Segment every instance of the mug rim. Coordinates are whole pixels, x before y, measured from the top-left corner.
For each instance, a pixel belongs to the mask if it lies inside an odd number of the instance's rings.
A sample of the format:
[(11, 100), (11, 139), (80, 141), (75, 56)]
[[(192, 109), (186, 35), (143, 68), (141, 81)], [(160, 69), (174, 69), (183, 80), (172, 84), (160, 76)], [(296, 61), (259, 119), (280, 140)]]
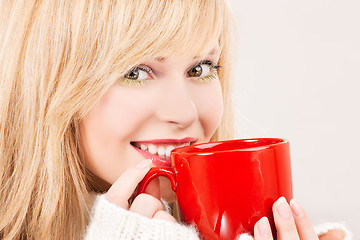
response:
[[(208, 154), (213, 154), (218, 153), (240, 151), (244, 152), (249, 151), (262, 150), (270, 148), (275, 146), (285, 144), (290, 142), (287, 139), (283, 138), (247, 138), (245, 139), (236, 139), (219, 141), (203, 143), (187, 146), (182, 147), (172, 150), (171, 154), (187, 154), (185, 155), (197, 154), (201, 155)], [(208, 148), (209, 149), (216, 146), (227, 143), (244, 142), (258, 142), (261, 141), (269, 141), (269, 143), (264, 145), (248, 147), (241, 148), (230, 150), (221, 150), (205, 152), (197, 151), (199, 150)], [(195, 149), (192, 151), (190, 150)]]

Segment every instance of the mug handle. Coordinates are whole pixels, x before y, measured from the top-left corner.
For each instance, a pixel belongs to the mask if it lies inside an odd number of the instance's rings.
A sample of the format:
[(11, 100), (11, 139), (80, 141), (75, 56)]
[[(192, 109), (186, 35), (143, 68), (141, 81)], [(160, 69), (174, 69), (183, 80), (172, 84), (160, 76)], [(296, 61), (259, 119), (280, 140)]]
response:
[(176, 176), (175, 171), (173, 168), (169, 167), (153, 167), (155, 168), (151, 168), (140, 183), (138, 187), (137, 195), (144, 193), (149, 183), (155, 178), (161, 176), (163, 176), (169, 179), (171, 184), (172, 189), (175, 193), (177, 189)]

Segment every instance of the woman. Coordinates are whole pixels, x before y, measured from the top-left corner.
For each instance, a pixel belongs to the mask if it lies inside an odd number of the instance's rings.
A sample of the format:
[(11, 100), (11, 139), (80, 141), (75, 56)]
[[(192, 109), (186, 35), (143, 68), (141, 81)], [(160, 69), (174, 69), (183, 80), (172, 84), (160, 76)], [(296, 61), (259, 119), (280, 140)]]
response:
[[(0, 211), (0, 235), (3, 239), (96, 239), (100, 236), (105, 239), (198, 239), (197, 232), (192, 228), (178, 224), (163, 208), (159, 198), (172, 199), (169, 186), (164, 182), (152, 186), (148, 194), (138, 195), (129, 206), (128, 201), (136, 187), (151, 165), (166, 163), (166, 154), (173, 148), (183, 144), (193, 144), (214, 140), (231, 138), (232, 130), (230, 92), (231, 51), (233, 30), (230, 10), (225, 1), (174, 1), (128, 1), (87, 1), (83, 0), (43, 1), (1, 1), (0, 100), (0, 173), (1, 178)], [(313, 228), (305, 214), (299, 219), (290, 214), (285, 220), (276, 216), (279, 239), (309, 239), (317, 238)], [(267, 219), (262, 219), (255, 227), (255, 239), (271, 239)], [(148, 161), (140, 151), (149, 153), (153, 161)], [(284, 202), (285, 212), (289, 213), (290, 207)], [(334, 232), (329, 232), (324, 238), (330, 239)]]

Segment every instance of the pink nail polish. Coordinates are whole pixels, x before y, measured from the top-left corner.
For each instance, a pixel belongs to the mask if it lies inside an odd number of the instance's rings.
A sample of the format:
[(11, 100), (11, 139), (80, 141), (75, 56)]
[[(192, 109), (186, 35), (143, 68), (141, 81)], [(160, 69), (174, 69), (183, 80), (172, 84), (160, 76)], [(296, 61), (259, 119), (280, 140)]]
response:
[(140, 162), (136, 165), (136, 167), (141, 169), (144, 168), (149, 167), (152, 163), (152, 161), (148, 159), (146, 160), (144, 160)]
[(290, 206), (291, 206), (293, 213), (294, 211), (295, 216), (299, 218), (304, 216), (305, 214), (304, 215), (304, 210), (300, 205), (295, 199), (292, 199), (290, 202)]
[(260, 219), (257, 226), (258, 226), (258, 228), (260, 235), (264, 238), (269, 238), (271, 234), (271, 230), (269, 222), (267, 218), (265, 217), (264, 217)]
[(291, 214), (291, 210), (289, 205), (284, 197), (281, 197), (276, 203), (276, 208), (278, 213), (280, 217), (285, 218), (289, 218)]

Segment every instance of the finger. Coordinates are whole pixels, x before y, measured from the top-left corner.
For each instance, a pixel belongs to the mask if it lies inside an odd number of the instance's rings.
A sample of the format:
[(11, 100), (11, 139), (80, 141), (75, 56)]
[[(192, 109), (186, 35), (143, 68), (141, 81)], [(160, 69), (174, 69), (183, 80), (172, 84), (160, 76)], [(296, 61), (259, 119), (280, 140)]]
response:
[(163, 206), (160, 200), (148, 194), (143, 193), (143, 194), (138, 195), (134, 200), (129, 210), (132, 212), (137, 213), (144, 216), (149, 218), (153, 218), (153, 217), (157, 211), (163, 210)]
[(149, 170), (152, 162), (151, 160), (144, 160), (139, 163), (135, 166), (130, 168), (123, 173), (115, 182), (108, 191), (105, 196), (107, 200), (123, 208), (128, 209), (128, 200), (131, 196), (136, 188), (138, 184), (144, 177)]
[(263, 217), (255, 224), (254, 229), (254, 239), (257, 240), (271, 240), (273, 239), (271, 231), (271, 228), (268, 220), (267, 217)]
[(335, 230), (330, 230), (326, 233), (319, 236), (319, 239), (322, 240), (341, 240), (345, 239), (346, 234), (341, 230), (337, 229), (333, 229)]
[(296, 225), (293, 217), (291, 211), (290, 207), (284, 197), (281, 197), (274, 203), (273, 208), (273, 213), (276, 227), (277, 231), (277, 239), (280, 240), (298, 240), (299, 236), (297, 232)]
[(163, 210), (159, 210), (161, 211), (157, 211), (154, 215), (153, 218), (155, 219), (159, 219), (166, 220), (172, 222), (177, 222), (175, 218), (165, 211)]
[(159, 199), (161, 198), (160, 189), (160, 182), (159, 178), (154, 178), (148, 185), (145, 191), (145, 193), (149, 194)]
[(300, 237), (300, 239), (305, 240), (311, 240), (318, 239), (318, 237), (310, 220), (305, 211), (302, 207), (296, 200), (292, 199), (290, 202), (290, 205), (292, 210), (296, 225), (298, 233)]

